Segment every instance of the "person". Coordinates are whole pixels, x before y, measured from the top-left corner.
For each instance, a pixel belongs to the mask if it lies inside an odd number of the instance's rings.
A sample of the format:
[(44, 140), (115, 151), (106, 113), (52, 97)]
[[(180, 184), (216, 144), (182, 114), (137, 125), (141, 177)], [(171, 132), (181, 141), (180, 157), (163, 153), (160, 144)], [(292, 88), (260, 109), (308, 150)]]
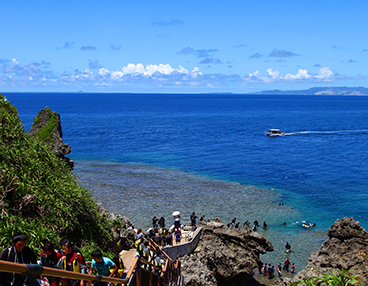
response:
[[(23, 264), (37, 264), (37, 259), (35, 254), (33, 250), (28, 246), (26, 246), (27, 237), (24, 233), (20, 232), (16, 232), (12, 238), (12, 246), (6, 249), (1, 253), (0, 260), (16, 263)], [(0, 273), (0, 282), (2, 286), (16, 286), (31, 285), (32, 281), (34, 277), (31, 277), (19, 274), (11, 273)]]
[(196, 219), (198, 218), (195, 214), (195, 213), (194, 211), (190, 217), (191, 223), (192, 228), (194, 229), (196, 226)]
[(232, 225), (234, 226), (236, 222), (236, 217), (234, 217), (231, 222)]
[(165, 220), (163, 216), (162, 215), (158, 222), (159, 226), (162, 228), (166, 227), (165, 226)]
[(257, 225), (255, 224), (253, 224), (252, 230), (255, 231), (257, 231)]
[[(73, 249), (73, 244), (68, 240), (66, 239), (62, 241), (62, 246), (63, 254), (59, 261), (57, 265), (57, 268), (69, 271), (86, 274), (86, 269), (84, 264), (83, 263), (83, 258), (81, 254), (75, 251), (74, 247)], [(77, 285), (84, 286), (84, 284), (83, 280), (64, 279), (64, 283), (65, 282), (67, 286), (73, 286)]]
[(259, 274), (262, 274), (263, 262), (259, 260), (258, 265)]
[(140, 257), (142, 257), (143, 250), (144, 246), (144, 242), (146, 242), (142, 239), (141, 239), (137, 246), (137, 252)]
[(63, 256), (62, 244), (63, 246), (65, 242), (70, 242), (71, 246), (72, 244), (73, 251), (77, 253), (82, 256), (83, 264), (84, 265), (86, 265), (85, 258), (82, 253), (80, 249), (74, 246), (74, 243), (68, 238), (63, 238), (65, 239), (61, 239), (60, 244), (61, 249), (60, 249), (59, 253), (60, 251), (61, 256)]
[(269, 279), (272, 279), (273, 278), (274, 266), (273, 266), (270, 264), (269, 263), (268, 274)]
[[(60, 253), (55, 251), (54, 243), (50, 242), (46, 242), (44, 245), (43, 249), (40, 254), (40, 264), (44, 267), (48, 267), (53, 268), (57, 267), (58, 262), (62, 256)], [(46, 278), (48, 279), (50, 286), (57, 286), (60, 284), (61, 278), (47, 276)]]
[(288, 258), (286, 258), (284, 263), (284, 267), (286, 271), (289, 271), (290, 260), (289, 262)]
[[(102, 252), (99, 250), (94, 250), (91, 255), (93, 259), (92, 258), (92, 262), (88, 275), (92, 275), (93, 271), (95, 270), (99, 275), (109, 277), (114, 277), (116, 272), (117, 272), (118, 268), (114, 262), (110, 259), (106, 257), (103, 257)], [(110, 284), (107, 282), (97, 282), (93, 285), (96, 286), (107, 286)], [(114, 269), (112, 270), (114, 271), (110, 272), (110, 268)]]
[(292, 263), (291, 268), (291, 273), (295, 273), (295, 265), (296, 264)]
[(136, 241), (141, 240), (144, 236), (144, 235), (141, 228), (140, 227), (137, 231), (137, 234), (136, 232), (135, 237)]
[(118, 269), (115, 273), (115, 277), (121, 278), (125, 278), (124, 272), (125, 266), (123, 261), (119, 254), (119, 253), (115, 255), (115, 257), (111, 260), (114, 262)]
[(281, 277), (282, 270), (282, 266), (280, 262), (277, 268), (278, 276)]
[(202, 215), (199, 220), (202, 221), (204, 220), (205, 215)]
[(264, 229), (267, 229), (268, 227), (267, 223), (264, 221), (263, 226)]
[(176, 244), (180, 244), (181, 240), (181, 233), (180, 229), (176, 229), (174, 235), (175, 233), (175, 238)]
[(152, 226), (153, 228), (157, 227), (158, 218), (157, 220), (156, 216), (154, 216), (152, 220)]
[(257, 228), (258, 227), (260, 226), (258, 221), (256, 220), (254, 220), (254, 224)]
[(286, 252), (290, 252), (291, 247), (289, 243), (287, 241), (285, 245), (285, 250)]
[(173, 239), (172, 241), (173, 238), (172, 233), (168, 232), (168, 234), (166, 238), (166, 244), (168, 245), (172, 245), (173, 243)]
[(236, 228), (240, 228), (239, 227), (240, 222), (237, 222), (234, 227), (234, 228), (238, 229)]
[(155, 233), (154, 229), (150, 229), (149, 232), (149, 239), (151, 239), (155, 237)]
[(267, 275), (268, 269), (267, 264), (266, 262), (263, 266), (262, 273), (263, 271), (263, 275)]
[(159, 275), (159, 271), (162, 270), (162, 264), (161, 259), (162, 261), (161, 254), (162, 256), (161, 251), (158, 247), (154, 252), (152, 257), (151, 259), (151, 263), (157, 268), (158, 266), (158, 269), (154, 269), (153, 272), (157, 275)]
[(177, 216), (175, 216), (174, 221), (174, 226), (178, 231), (179, 229), (181, 224), (180, 223), (180, 217), (182, 216), (179, 215)]

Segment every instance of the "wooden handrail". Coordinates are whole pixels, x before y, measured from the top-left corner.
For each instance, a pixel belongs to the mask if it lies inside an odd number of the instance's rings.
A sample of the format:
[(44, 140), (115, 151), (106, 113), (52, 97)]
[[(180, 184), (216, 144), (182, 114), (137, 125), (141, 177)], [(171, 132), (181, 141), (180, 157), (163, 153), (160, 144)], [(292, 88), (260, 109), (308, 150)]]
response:
[(166, 257), (169, 261), (172, 261), (172, 259), (163, 251), (161, 247), (156, 244), (151, 238), (149, 241), (155, 248), (161, 249), (160, 250)]
[[(43, 267), (42, 275), (47, 276), (62, 278), (72, 279), (79, 280), (94, 281), (96, 280), (96, 276), (69, 271), (53, 268)], [(22, 264), (5, 261), (0, 261), (0, 272), (19, 273), (19, 274), (27, 272), (28, 268), (27, 264)], [(106, 277), (102, 275), (101, 282), (113, 282), (127, 284), (127, 280), (123, 279)]]
[(136, 256), (130, 269), (126, 277), (126, 278), (128, 281), (131, 277), (134, 271), (137, 266), (139, 259), (139, 258), (140, 257)]

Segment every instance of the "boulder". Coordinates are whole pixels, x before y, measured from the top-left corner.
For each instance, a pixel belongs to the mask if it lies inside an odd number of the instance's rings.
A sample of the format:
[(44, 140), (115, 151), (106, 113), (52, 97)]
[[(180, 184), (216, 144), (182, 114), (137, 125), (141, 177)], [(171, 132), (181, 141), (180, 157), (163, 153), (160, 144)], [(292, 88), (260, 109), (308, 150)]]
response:
[(34, 119), (34, 122), (30, 131), (28, 134), (31, 136), (37, 137), (49, 145), (53, 153), (58, 157), (66, 161), (69, 166), (73, 169), (74, 163), (71, 159), (64, 156), (71, 152), (71, 147), (63, 141), (62, 136), (62, 131), (60, 117), (58, 113), (54, 112), (48, 107), (44, 108), (46, 109), (42, 109)]
[(182, 265), (182, 273), (185, 285), (260, 285), (252, 276), (253, 270), (257, 267), (260, 262), (259, 255), (274, 250), (271, 244), (264, 236), (252, 231), (247, 227), (243, 229), (231, 229), (226, 226), (218, 219), (200, 222), (196, 225), (202, 228), (202, 234), (196, 250), (193, 254), (180, 258)]

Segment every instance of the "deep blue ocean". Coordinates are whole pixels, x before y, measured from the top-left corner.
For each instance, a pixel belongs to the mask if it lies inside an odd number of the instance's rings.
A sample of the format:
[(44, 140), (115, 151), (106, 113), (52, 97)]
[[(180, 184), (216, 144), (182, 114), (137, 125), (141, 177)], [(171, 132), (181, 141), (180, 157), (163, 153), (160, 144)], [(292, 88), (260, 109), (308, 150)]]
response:
[[(73, 149), (69, 157), (75, 161), (75, 172), (82, 184), (88, 188), (99, 203), (110, 210), (128, 216), (138, 227), (147, 228), (152, 215), (165, 216), (169, 222), (171, 211), (178, 210), (188, 216), (192, 211), (208, 217), (220, 217), (225, 224), (235, 217), (242, 223), (246, 220), (268, 221), (269, 230), (259, 230), (275, 245), (275, 252), (263, 258), (276, 264), (284, 258), (283, 245), (287, 239), (292, 246), (291, 260), (297, 262), (297, 270), (305, 266), (310, 252), (318, 250), (325, 238), (328, 228), (335, 220), (345, 216), (353, 216), (364, 228), (368, 229), (368, 97), (344, 96), (310, 96), (203, 94), (139, 94), (3, 93), (18, 109), (20, 118), (28, 131), (38, 111), (47, 106), (61, 115), (63, 138)], [(269, 128), (279, 128), (289, 135), (270, 139), (264, 135)], [(303, 229), (296, 223), (302, 220), (316, 222), (316, 228)]]

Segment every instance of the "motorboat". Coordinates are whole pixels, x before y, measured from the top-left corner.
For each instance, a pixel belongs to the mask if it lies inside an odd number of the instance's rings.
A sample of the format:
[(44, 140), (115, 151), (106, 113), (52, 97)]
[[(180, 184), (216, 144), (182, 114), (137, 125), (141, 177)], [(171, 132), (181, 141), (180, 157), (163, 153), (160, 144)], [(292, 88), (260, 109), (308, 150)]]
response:
[(280, 136), (284, 136), (285, 134), (285, 132), (283, 131), (278, 130), (280, 129), (270, 129), (264, 133), (266, 134), (264, 135), (272, 137)]

